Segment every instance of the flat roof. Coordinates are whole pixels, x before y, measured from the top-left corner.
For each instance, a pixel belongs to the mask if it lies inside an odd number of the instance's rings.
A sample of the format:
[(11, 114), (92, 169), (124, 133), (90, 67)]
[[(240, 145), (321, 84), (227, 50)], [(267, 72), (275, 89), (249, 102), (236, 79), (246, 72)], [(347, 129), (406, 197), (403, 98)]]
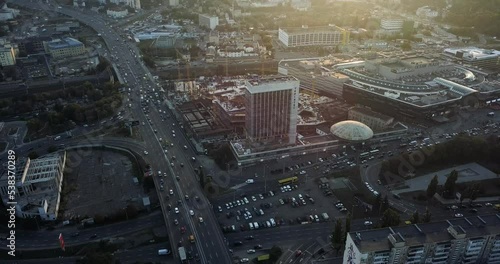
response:
[(330, 26), (326, 26), (310, 27), (288, 27), (278, 28), (288, 33), (305, 33), (324, 32), (326, 31), (335, 32), (343, 31), (346, 30), (342, 28), (334, 25)]
[(349, 232), (360, 252), (364, 253), (378, 251), (390, 250), (392, 246), (388, 239), (389, 234), (400, 234), (404, 240), (406, 246), (416, 246), (428, 243), (438, 243), (447, 242), (454, 239), (447, 230), (449, 226), (454, 226), (455, 230), (461, 233), (465, 233), (466, 238), (475, 238), (490, 235), (500, 235), (500, 214), (487, 215), (458, 218), (428, 223), (416, 224), (386, 228), (366, 230)]
[(52, 49), (60, 49), (70, 47), (83, 46), (83, 43), (73, 38), (68, 37), (66, 38), (60, 39), (56, 39), (52, 41), (48, 42), (48, 46)]

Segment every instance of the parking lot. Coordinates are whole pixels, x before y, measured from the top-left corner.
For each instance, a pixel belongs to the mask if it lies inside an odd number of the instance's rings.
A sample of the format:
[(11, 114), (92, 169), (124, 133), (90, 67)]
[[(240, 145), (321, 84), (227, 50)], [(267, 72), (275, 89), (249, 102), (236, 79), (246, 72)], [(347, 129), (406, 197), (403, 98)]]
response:
[(247, 193), (243, 195), (234, 196), (236, 200), (229, 199), (216, 202), (214, 208), (224, 232), (232, 232), (249, 231), (253, 229), (272, 228), (282, 225), (292, 225), (305, 224), (330, 221), (335, 218), (341, 217), (345, 217), (347, 209), (336, 208), (335, 203), (339, 202), (330, 194), (321, 189), (312, 180), (308, 182), (301, 184), (294, 183), (274, 188), (266, 193)]

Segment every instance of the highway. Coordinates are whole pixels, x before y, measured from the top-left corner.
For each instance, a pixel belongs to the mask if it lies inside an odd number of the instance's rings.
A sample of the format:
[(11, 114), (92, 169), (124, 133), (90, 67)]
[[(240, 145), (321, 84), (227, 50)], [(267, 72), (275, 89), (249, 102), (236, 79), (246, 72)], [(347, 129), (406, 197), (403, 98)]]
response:
[[(155, 172), (159, 171), (166, 172), (168, 177), (163, 177), (165, 190), (173, 189), (174, 193), (173, 197), (168, 199), (168, 191), (159, 192), (160, 180), (155, 174), (154, 180), (159, 193), (162, 209), (172, 245), (176, 245), (178, 242), (194, 255), (199, 254), (202, 263), (231, 263), (230, 257), (217, 222), (209, 202), (202, 193), (194, 171), (196, 163), (192, 163), (191, 158), (196, 155), (191, 148), (184, 149), (184, 145), (189, 146), (187, 138), (179, 128), (176, 121), (162, 118), (158, 110), (163, 109), (168, 111), (162, 96), (154, 96), (160, 89), (140, 59), (140, 54), (136, 53), (135, 44), (128, 41), (120, 35), (120, 29), (114, 28), (96, 13), (89, 14), (81, 12), (77, 9), (66, 7), (47, 6), (44, 2), (23, 0), (14, 3), (30, 8), (58, 12), (74, 18), (91, 27), (100, 34), (110, 50), (112, 61), (120, 70), (120, 75), (125, 81), (129, 90), (128, 98), (132, 101), (130, 110), (134, 119), (140, 121), (139, 129), (144, 142), (145, 159), (151, 164)], [(141, 96), (149, 100), (150, 111), (147, 118), (139, 102)], [(176, 144), (168, 149), (168, 157), (164, 152), (159, 138)], [(181, 213), (177, 214), (166, 209), (168, 204), (179, 207)], [(196, 243), (189, 243), (187, 237), (192, 234), (196, 238)], [(193, 199), (185, 200), (185, 195), (192, 197), (197, 196), (201, 198), (199, 202)], [(195, 217), (189, 216), (189, 210), (195, 210)], [(187, 229), (183, 235), (179, 229), (183, 226)], [(178, 257), (176, 248), (172, 248), (174, 256)], [(173, 129), (177, 133), (175, 138), (171, 132)], [(203, 223), (199, 222), (199, 217), (203, 217)], [(178, 226), (174, 224), (176, 218), (179, 222)], [(177, 176), (181, 177), (179, 181), (175, 180)], [(171, 156), (177, 156), (174, 161)], [(175, 116), (171, 112), (169, 116)], [(175, 166), (169, 166), (173, 162)], [(184, 167), (179, 166), (183, 163)]]

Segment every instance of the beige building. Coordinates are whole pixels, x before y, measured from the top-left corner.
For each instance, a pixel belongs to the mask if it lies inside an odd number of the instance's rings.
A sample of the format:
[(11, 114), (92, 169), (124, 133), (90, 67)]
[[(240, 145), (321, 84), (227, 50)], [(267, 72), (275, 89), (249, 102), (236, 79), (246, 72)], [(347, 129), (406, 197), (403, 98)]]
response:
[(375, 131), (382, 131), (386, 129), (394, 122), (394, 118), (377, 112), (375, 112), (368, 108), (360, 107), (354, 107), (348, 110), (348, 119), (360, 122), (366, 125)]
[(0, 62), (1, 66), (12, 66), (16, 64), (16, 52), (14, 48), (11, 44), (6, 44), (1, 47), (0, 48)]
[(86, 51), (84, 44), (74, 38), (66, 37), (67, 38), (57, 39), (48, 42), (44, 42), (45, 51), (50, 54), (51, 54), (53, 58), (62, 58), (76, 56), (84, 54)]

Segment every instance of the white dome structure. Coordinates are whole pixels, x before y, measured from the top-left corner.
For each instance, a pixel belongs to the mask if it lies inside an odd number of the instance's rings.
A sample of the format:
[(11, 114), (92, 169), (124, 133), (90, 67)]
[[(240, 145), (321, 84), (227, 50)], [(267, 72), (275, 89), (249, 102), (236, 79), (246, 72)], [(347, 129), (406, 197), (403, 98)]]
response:
[(369, 139), (373, 137), (373, 131), (366, 125), (360, 122), (355, 121), (351, 120), (342, 121), (335, 124), (331, 126), (330, 131), (333, 135), (341, 139), (351, 141), (364, 141)]

